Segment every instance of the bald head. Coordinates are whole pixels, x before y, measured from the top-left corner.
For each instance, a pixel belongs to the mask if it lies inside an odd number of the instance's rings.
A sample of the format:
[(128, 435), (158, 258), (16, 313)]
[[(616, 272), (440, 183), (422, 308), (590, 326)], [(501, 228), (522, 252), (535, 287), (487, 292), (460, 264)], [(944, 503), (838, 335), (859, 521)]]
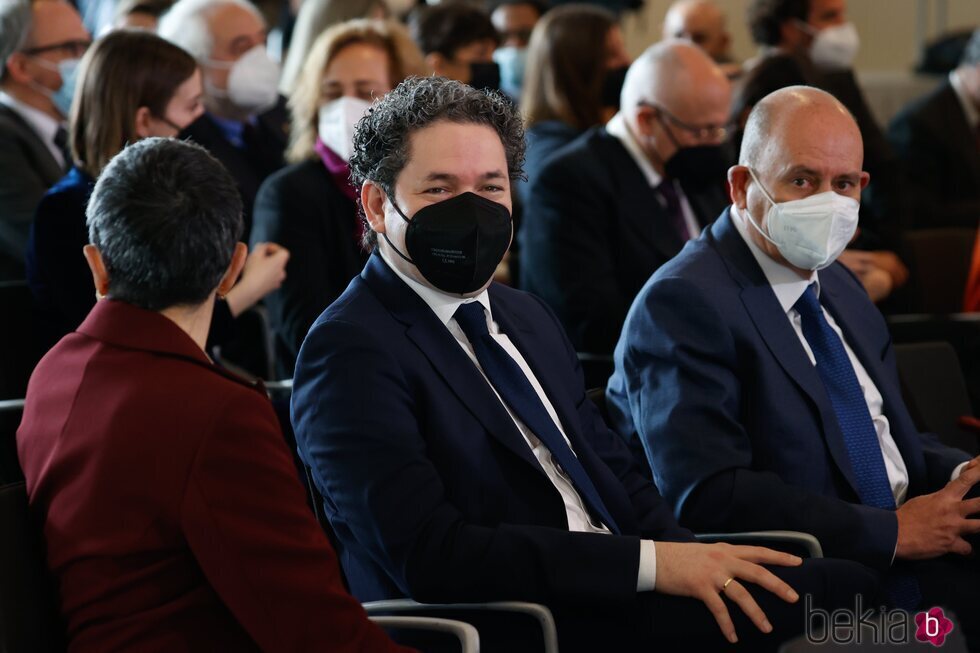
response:
[(852, 115), (833, 95), (819, 89), (803, 86), (793, 86), (778, 90), (765, 97), (753, 109), (749, 116), (744, 132), (739, 160), (740, 164), (757, 170), (769, 167), (773, 162), (785, 156), (788, 150), (831, 142), (840, 147), (860, 168), (863, 160), (863, 143), (859, 129)]
[(624, 83), (621, 98), (621, 105), (625, 111), (632, 111), (643, 101), (660, 105), (682, 120), (695, 122), (707, 113), (715, 113), (719, 110), (727, 115), (731, 96), (731, 85), (725, 75), (711, 59), (699, 48), (686, 41), (671, 39), (653, 45), (641, 54), (630, 67)]
[(691, 41), (703, 49), (716, 61), (723, 61), (729, 58), (730, 37), (726, 29), (724, 12), (715, 4), (707, 0), (679, 0), (671, 5), (664, 19), (663, 32), (663, 39), (683, 38)]
[[(869, 180), (869, 175), (863, 171), (863, 145), (860, 132), (854, 119), (845, 107), (829, 93), (810, 87), (795, 86), (784, 88), (767, 96), (755, 106), (747, 122), (741, 148), (739, 164), (728, 171), (733, 204), (764, 231), (766, 227), (771, 200), (779, 204), (823, 193), (832, 192), (860, 201), (861, 192)], [(768, 242), (753, 228), (747, 234), (758, 246), (777, 262), (789, 265), (774, 245)], [(805, 277), (810, 273), (806, 270), (796, 270)]]

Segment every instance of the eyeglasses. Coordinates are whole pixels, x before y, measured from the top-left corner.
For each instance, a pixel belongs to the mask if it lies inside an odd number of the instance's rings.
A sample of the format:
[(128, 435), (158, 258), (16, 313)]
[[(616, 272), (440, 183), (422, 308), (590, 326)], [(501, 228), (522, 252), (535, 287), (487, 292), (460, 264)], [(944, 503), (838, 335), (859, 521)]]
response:
[(660, 105), (648, 101), (640, 100), (639, 105), (654, 109), (676, 127), (686, 132), (699, 142), (723, 142), (734, 132), (736, 125), (733, 120), (722, 125), (691, 125), (679, 119)]
[(72, 40), (25, 49), (21, 51), (26, 55), (33, 56), (49, 52), (61, 51), (73, 58), (79, 58), (84, 55), (91, 44), (91, 40)]

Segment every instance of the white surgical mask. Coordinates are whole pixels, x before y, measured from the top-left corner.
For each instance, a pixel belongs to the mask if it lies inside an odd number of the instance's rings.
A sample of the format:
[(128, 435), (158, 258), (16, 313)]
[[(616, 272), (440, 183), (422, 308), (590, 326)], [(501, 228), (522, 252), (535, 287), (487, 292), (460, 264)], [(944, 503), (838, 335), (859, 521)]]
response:
[(275, 105), (278, 98), (278, 86), (280, 74), (280, 67), (269, 55), (264, 45), (257, 45), (233, 62), (227, 62), (208, 60), (207, 65), (211, 67), (230, 69), (227, 91), (218, 90), (205, 81), (208, 93), (221, 97), (226, 97), (237, 107), (251, 114), (261, 113)]
[(321, 141), (335, 153), (345, 160), (349, 160), (352, 153), (354, 129), (358, 121), (365, 115), (371, 104), (359, 98), (344, 96), (320, 106), (319, 113), (318, 134)]
[(749, 211), (746, 211), (748, 222), (768, 241), (773, 244), (787, 261), (798, 268), (808, 270), (820, 270), (832, 264), (851, 241), (857, 228), (860, 202), (832, 191), (812, 195), (802, 199), (776, 203), (758, 179), (753, 171), (749, 169), (751, 176), (770, 203), (766, 221), (767, 233), (763, 231)]
[(814, 38), (809, 51), (811, 61), (819, 68), (830, 71), (839, 70), (846, 70), (852, 68), (860, 46), (860, 39), (856, 28), (853, 23), (848, 22), (839, 25), (825, 28), (814, 34)]

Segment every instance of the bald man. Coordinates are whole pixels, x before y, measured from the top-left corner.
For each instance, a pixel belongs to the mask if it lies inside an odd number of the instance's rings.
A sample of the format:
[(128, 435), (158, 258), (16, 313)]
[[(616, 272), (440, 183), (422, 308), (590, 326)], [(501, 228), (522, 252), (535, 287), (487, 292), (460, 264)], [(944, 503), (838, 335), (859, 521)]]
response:
[(731, 37), (727, 29), (725, 15), (719, 6), (709, 0), (677, 0), (669, 8), (665, 16), (663, 27), (663, 39), (679, 38), (689, 40), (703, 49), (714, 61), (720, 65), (730, 77), (737, 73), (740, 67), (733, 62), (730, 50), (731, 46)]
[(980, 499), (963, 500), (980, 478), (980, 466), (966, 454), (917, 431), (902, 399), (887, 327), (854, 275), (835, 261), (855, 231), (860, 192), (867, 183), (860, 132), (849, 112), (828, 93), (808, 87), (790, 87), (767, 96), (750, 114), (738, 164), (729, 170), (732, 204), (695, 243), (655, 274), (636, 299), (615, 353), (616, 370), (606, 393), (616, 428), (650, 464), (655, 480), (684, 526), (701, 531), (785, 529), (809, 532), (819, 538), (826, 554), (862, 562), (887, 575), (891, 599), (903, 608), (947, 604), (966, 622), (980, 604), (980, 574), (964, 556), (970, 552), (969, 538), (980, 530), (980, 521), (967, 518), (980, 510)]
[(0, 181), (0, 281), (25, 278), (24, 260), (29, 231), (36, 207), (44, 193), (63, 176), (71, 164), (65, 124), (74, 86), (73, 70), (91, 40), (75, 7), (62, 0), (30, 3), (26, 0), (0, 0)]
[(554, 154), (528, 188), (528, 200), (521, 232), (521, 286), (543, 298), (556, 312), (578, 352), (611, 354), (632, 299), (653, 272), (679, 252), (686, 241), (696, 236), (726, 206), (725, 175), (731, 160), (726, 144), (731, 85), (721, 70), (701, 49), (685, 41), (673, 40), (654, 45), (641, 55), (628, 70), (621, 96), (621, 111), (604, 127), (594, 128)]

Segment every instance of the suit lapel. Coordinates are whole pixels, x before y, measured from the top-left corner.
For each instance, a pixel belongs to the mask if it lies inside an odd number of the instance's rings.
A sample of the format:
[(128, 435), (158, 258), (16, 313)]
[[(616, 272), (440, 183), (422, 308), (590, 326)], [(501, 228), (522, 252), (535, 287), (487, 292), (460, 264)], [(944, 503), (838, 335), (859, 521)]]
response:
[[(660, 198), (634, 160), (629, 152), (616, 137), (601, 129), (598, 145), (601, 150), (598, 160), (610, 162), (611, 177), (615, 180), (619, 206), (628, 207), (628, 212), (620, 214), (619, 219), (634, 223), (630, 230), (649, 243), (650, 247), (659, 251), (666, 261), (673, 258), (684, 245), (673, 225), (663, 211)], [(636, 210), (637, 207), (646, 207), (642, 210)]]
[(486, 380), (460, 346), (454, 337), (419, 296), (395, 275), (379, 255), (373, 254), (361, 275), (391, 314), (406, 327), (406, 335), (418, 348), (460, 401), (498, 442), (544, 475), (543, 470), (511, 417)]
[[(827, 274), (821, 277), (822, 303), (833, 316), (841, 330), (847, 343), (858, 358), (883, 398), (883, 411), (885, 415), (895, 414), (892, 408), (900, 409), (904, 404), (900, 388), (893, 381), (892, 375), (886, 373), (881, 358), (881, 345), (873, 341), (871, 334), (880, 332), (880, 328), (872, 322), (867, 312), (861, 309), (849, 310), (845, 299), (839, 294), (830, 268)], [(889, 420), (891, 434), (899, 449), (909, 474), (910, 486), (923, 482), (924, 467), (920, 466), (921, 450), (911, 438), (918, 435), (906, 432), (900, 426), (900, 419)]]
[(728, 208), (711, 228), (712, 239), (737, 283), (742, 286), (741, 299), (749, 315), (769, 350), (787, 374), (817, 409), (828, 448), (834, 460), (853, 490), (857, 493), (857, 486), (844, 439), (828, 396), (819, 375), (802, 346), (764, 274), (733, 223)]
[(5, 117), (18, 128), (18, 132), (26, 145), (30, 148), (32, 157), (39, 167), (38, 171), (49, 187), (57, 183), (70, 167), (67, 163), (63, 168), (58, 162), (35, 130), (14, 109), (0, 103), (0, 116)]

